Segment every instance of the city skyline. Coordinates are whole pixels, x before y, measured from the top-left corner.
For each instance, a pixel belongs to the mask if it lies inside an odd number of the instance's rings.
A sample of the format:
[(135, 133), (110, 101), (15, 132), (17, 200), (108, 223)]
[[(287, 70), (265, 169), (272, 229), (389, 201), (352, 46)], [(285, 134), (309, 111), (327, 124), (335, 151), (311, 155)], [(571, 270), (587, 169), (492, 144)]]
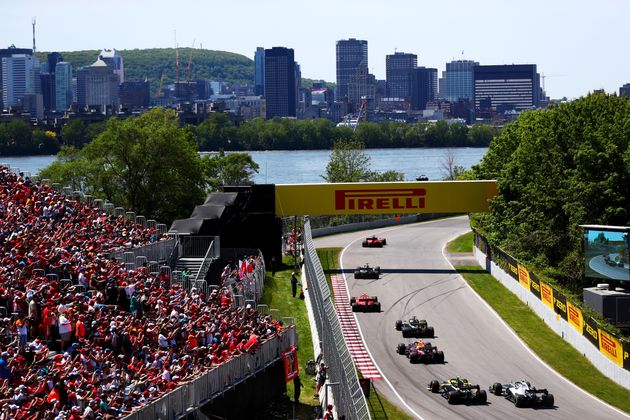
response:
[(391, 7), (386, 3), (369, 0), (334, 3), (326, 0), (307, 10), (297, 10), (294, 3), (283, 0), (263, 3), (249, 0), (217, 4), (196, 2), (185, 8), (176, 8), (171, 1), (127, 2), (112, 0), (109, 8), (98, 8), (90, 3), (68, 0), (53, 4), (42, 0), (26, 0), (5, 6), (0, 21), (0, 47), (5, 48), (12, 44), (24, 49), (32, 46), (31, 18), (37, 17), (37, 51), (63, 51), (110, 48), (121, 50), (139, 48), (166, 48), (175, 46), (174, 30), (180, 47), (191, 47), (194, 40), (197, 47), (239, 53), (253, 60), (256, 47), (270, 48), (280, 46), (294, 49), (304, 77), (336, 81), (335, 41), (352, 38), (368, 40), (369, 71), (379, 79), (385, 79), (385, 57), (397, 51), (418, 55), (418, 66), (435, 67), (441, 72), (450, 60), (467, 59), (477, 61), (482, 65), (519, 64), (536, 64), (540, 73), (545, 75), (546, 90), (552, 98), (583, 96), (596, 88), (618, 93), (619, 87), (630, 81), (630, 55), (618, 46), (630, 35), (625, 20), (630, 13), (630, 3), (610, 0), (595, 3), (583, 1), (530, 2), (526, 5), (487, 0), (478, 2), (452, 1), (447, 5), (402, 1)]

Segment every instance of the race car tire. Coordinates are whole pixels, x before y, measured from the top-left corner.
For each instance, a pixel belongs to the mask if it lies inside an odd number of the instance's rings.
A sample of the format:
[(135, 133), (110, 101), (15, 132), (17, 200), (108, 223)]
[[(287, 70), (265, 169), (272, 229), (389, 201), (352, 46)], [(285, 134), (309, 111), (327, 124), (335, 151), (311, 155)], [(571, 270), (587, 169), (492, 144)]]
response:
[(368, 243), (367, 241), (363, 241), (362, 243), (362, 247), (368, 247)]
[(409, 359), (410, 363), (419, 363), (420, 361), (420, 356), (417, 354), (419, 353), (412, 353), (409, 355)]
[(395, 323), (395, 328), (397, 331), (401, 331), (402, 329), (402, 320), (397, 320)]
[(381, 271), (380, 266), (376, 266), (375, 268), (374, 266), (374, 272), (378, 275), (380, 275)]
[(383, 246), (387, 245), (386, 239), (384, 238), (383, 238), (381, 243), (382, 243)]
[(362, 277), (362, 275), (360, 271), (355, 271), (354, 274), (355, 279), (361, 279)]
[(359, 305), (355, 303), (354, 303), (350, 306), (352, 306), (352, 310), (353, 312), (357, 312), (359, 308)]
[(437, 363), (443, 363), (444, 361), (444, 353), (441, 351), (437, 351), (436, 354), (435, 359)]
[(352, 305), (356, 302), (356, 298), (355, 297), (351, 297), (350, 302), (351, 306)]
[(375, 312), (379, 312), (380, 314), (381, 310), (381, 306), (380, 302), (376, 302), (374, 305), (374, 310)]
[(553, 407), (554, 405), (554, 398), (553, 394), (550, 393), (543, 397), (543, 405), (546, 407)]
[(485, 404), (487, 401), (487, 394), (485, 390), (482, 389), (477, 392), (476, 399), (479, 404)]
[(491, 386), (490, 391), (495, 395), (500, 396), (502, 392), (502, 384), (497, 382), (498, 383), (495, 383)]
[(397, 350), (396, 350), (398, 354), (405, 354), (407, 346), (403, 343), (399, 343), (397, 347)]
[(450, 391), (447, 395), (447, 399), (449, 404), (454, 404), (458, 403), (461, 397), (461, 393), (458, 391)]
[(439, 381), (437, 380), (432, 380), (429, 385), (430, 390), (432, 393), (436, 393), (439, 391), (440, 385)]
[(426, 331), (426, 336), (430, 338), (434, 338), (434, 328), (432, 327), (428, 327)]
[(525, 395), (516, 394), (514, 398), (514, 403), (517, 408), (525, 407), (527, 402), (527, 397), (523, 396)]

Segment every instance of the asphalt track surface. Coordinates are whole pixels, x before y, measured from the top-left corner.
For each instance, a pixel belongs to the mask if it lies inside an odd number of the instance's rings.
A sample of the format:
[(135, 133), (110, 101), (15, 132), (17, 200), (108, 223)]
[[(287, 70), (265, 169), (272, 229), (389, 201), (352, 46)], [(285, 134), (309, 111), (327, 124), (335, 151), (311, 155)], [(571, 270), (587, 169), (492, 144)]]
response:
[[(375, 382), (375, 386), (387, 399), (415, 417), (422, 419), (626, 419), (630, 417), (581, 390), (552, 370), (533, 354), (453, 269), (443, 253), (443, 247), (449, 241), (469, 230), (468, 220), (465, 216), (429, 222), (336, 235), (315, 239), (316, 247), (347, 247), (342, 254), (342, 264), (350, 295), (355, 296), (365, 293), (378, 296), (382, 307), (382, 313), (356, 313), (360, 329), (370, 353), (386, 379)], [(433, 379), (444, 380), (460, 376), (487, 389), (492, 383), (526, 379), (539, 388), (547, 388), (555, 396), (555, 407), (548, 409), (518, 408), (504, 398), (488, 393), (488, 403), (484, 405), (451, 405), (438, 394), (431, 394), (425, 387)], [(426, 339), (445, 353), (445, 364), (410, 364), (407, 358), (396, 353), (395, 348), (398, 343), (414, 341), (404, 338), (394, 327), (396, 319), (407, 319), (414, 314), (435, 328), (436, 339)], [(366, 263), (380, 266), (383, 272), (379, 280), (354, 280), (353, 268)], [(382, 248), (361, 248), (361, 240), (371, 234), (387, 238), (387, 245)]]

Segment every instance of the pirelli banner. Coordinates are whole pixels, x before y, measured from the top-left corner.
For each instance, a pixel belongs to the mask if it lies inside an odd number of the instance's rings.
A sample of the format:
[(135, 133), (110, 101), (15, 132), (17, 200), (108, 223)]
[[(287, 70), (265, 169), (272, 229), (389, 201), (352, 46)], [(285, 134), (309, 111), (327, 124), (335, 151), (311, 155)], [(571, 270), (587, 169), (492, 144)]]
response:
[(496, 181), (469, 181), (365, 183), (307, 184), (275, 185), (275, 208), (277, 216), (308, 215), (382, 214), (452, 213), (485, 212), (489, 210), (489, 200), (497, 194)]

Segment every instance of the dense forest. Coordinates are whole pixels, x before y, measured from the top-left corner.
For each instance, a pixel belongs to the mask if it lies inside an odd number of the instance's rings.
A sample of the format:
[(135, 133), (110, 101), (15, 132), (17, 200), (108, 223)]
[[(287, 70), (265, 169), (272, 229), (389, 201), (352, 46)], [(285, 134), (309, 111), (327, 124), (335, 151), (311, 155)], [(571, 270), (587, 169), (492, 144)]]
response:
[(60, 146), (55, 133), (32, 128), (30, 124), (20, 120), (4, 124), (0, 124), (0, 156), (44, 155), (56, 154), (59, 150)]
[[(179, 80), (186, 80), (189, 57), (191, 61), (190, 79), (201, 79), (216, 80), (230, 83), (253, 84), (254, 70), (254, 63), (252, 59), (236, 53), (192, 48), (179, 48), (180, 61), (179, 68)], [(119, 50), (120, 54), (123, 58), (125, 73), (125, 80), (150, 80), (152, 95), (159, 89), (161, 73), (164, 72), (164, 85), (176, 82), (176, 53), (174, 48), (155, 48), (147, 49)], [(64, 60), (72, 64), (74, 73), (78, 68), (93, 64), (98, 57), (100, 50), (85, 50), (60, 52)], [(46, 59), (48, 52), (37, 52), (36, 54), (42, 63)]]
[(498, 137), (493, 140), (484, 159), (467, 174), (472, 179), (497, 179), (499, 194), (491, 203), (491, 213), (475, 215), (474, 225), (482, 231), (493, 245), (500, 247), (541, 274), (578, 293), (584, 285), (584, 272), (581, 224), (592, 224), (630, 226), (630, 99), (602, 93), (595, 93), (574, 101), (544, 110), (530, 111), (521, 115), (517, 121), (506, 126)]

